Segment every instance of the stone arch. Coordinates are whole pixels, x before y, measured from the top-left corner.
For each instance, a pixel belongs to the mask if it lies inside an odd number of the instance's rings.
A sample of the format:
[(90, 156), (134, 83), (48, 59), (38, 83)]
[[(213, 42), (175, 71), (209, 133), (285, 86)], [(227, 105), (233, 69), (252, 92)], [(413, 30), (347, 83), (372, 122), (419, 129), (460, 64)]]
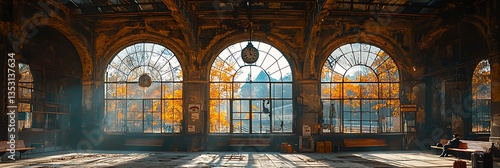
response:
[[(341, 38), (331, 38), (327, 40), (326, 44), (322, 50), (318, 53), (319, 57), (315, 61), (315, 65), (323, 65), (327, 59), (331, 52), (332, 52), (339, 47), (346, 44), (359, 42), (360, 43), (364, 43), (372, 45), (378, 47), (389, 54), (395, 63), (398, 67), (400, 75), (401, 80), (404, 80), (405, 74), (410, 71), (409, 68), (412, 67), (412, 63), (407, 52), (403, 51), (400, 47), (393, 42), (387, 38), (380, 36), (376, 34), (368, 33), (364, 33), (358, 34), (353, 34), (347, 35)], [(322, 66), (316, 66), (315, 69), (316, 73), (320, 74)]]
[[(266, 43), (279, 50), (287, 59), (290, 64), (295, 79), (297, 79), (300, 75), (296, 72), (300, 72), (298, 67), (300, 67), (298, 59), (299, 55), (295, 51), (286, 41), (273, 34), (264, 35), (260, 34), (255, 34), (252, 38), (253, 41), (260, 41)], [(209, 73), (209, 69), (217, 57), (220, 52), (221, 52), (229, 46), (240, 42), (247, 41), (248, 37), (247, 33), (237, 32), (239, 33), (233, 33), (229, 34), (222, 38), (220, 38), (220, 41), (225, 41), (222, 43), (214, 44), (208, 49), (203, 60), (203, 65), (208, 67), (202, 67), (207, 70)], [(208, 73), (203, 75), (208, 78), (210, 74)]]
[[(435, 57), (436, 47), (428, 47), (429, 46), (436, 46), (441, 43), (441, 39), (446, 39), (450, 32), (456, 30), (460, 23), (462, 27), (467, 27), (475, 33), (475, 38), (479, 37), (483, 40), (479, 40), (484, 43), (487, 48), (486, 52), (487, 51), (491, 51), (494, 47), (492, 41), (494, 40), (490, 29), (490, 26), (488, 26), (487, 22), (484, 18), (477, 16), (469, 16), (465, 18), (464, 17), (463, 21), (455, 25), (449, 25), (443, 28), (439, 29), (436, 34), (432, 35), (432, 39), (428, 40), (421, 40), (420, 44), (421, 43), (425, 43), (427, 47), (420, 46), (419, 51), (415, 51), (417, 55), (426, 55), (423, 57), (415, 57), (417, 58), (421, 58), (414, 61), (418, 64), (428, 64), (424, 61), (429, 59), (429, 57)], [(476, 60), (476, 63), (480, 61), (481, 60)]]
[[(102, 56), (99, 57), (101, 58), (96, 68), (96, 78), (103, 78), (107, 67), (109, 63), (115, 56), (117, 54), (122, 50), (129, 46), (137, 43), (146, 42), (156, 43), (165, 47), (172, 51), (175, 54), (181, 65), (182, 69), (187, 69), (187, 64), (189, 60), (188, 57), (188, 53), (185, 52), (180, 45), (167, 37), (161, 35), (155, 34), (140, 34), (138, 35), (132, 35), (122, 38), (116, 40), (113, 44), (106, 48), (106, 49)], [(186, 71), (183, 71), (185, 76)]]
[[(422, 59), (428, 61), (421, 64), (427, 64), (426, 74), (437, 71), (443, 71), (450, 70), (451, 67), (458, 68), (463, 70), (468, 69), (473, 69), (478, 62), (488, 57), (491, 47), (491, 41), (485, 36), (484, 32), (479, 29), (476, 24), (472, 24), (468, 22), (463, 22), (465, 23), (458, 24), (442, 33), (439, 37), (433, 40), (433, 43), (429, 49), (419, 51), (422, 55), (426, 55)], [(472, 72), (467, 72), (467, 76), (471, 76)]]
[[(28, 32), (33, 31), (38, 31), (39, 27), (45, 26), (49, 27), (57, 31), (66, 37), (72, 44), (79, 56), (81, 62), (82, 68), (82, 81), (88, 81), (92, 79), (93, 68), (93, 60), (89, 51), (91, 51), (91, 46), (87, 39), (82, 36), (81, 34), (74, 31), (75, 29), (67, 25), (65, 21), (59, 18), (48, 17), (45, 25), (33, 26), (33, 22), (27, 21), (23, 22), (19, 27), (21, 28), (18, 30), (27, 30)], [(20, 45), (18, 50), (22, 50), (23, 46), (24, 45)], [(26, 40), (25, 37), (20, 41), (22, 42)]]
[(490, 33), (491, 35), (491, 30), (488, 28), (490, 27), (487, 23), (487, 22), (484, 18), (476, 16), (470, 16), (463, 19), (463, 22), (459, 22), (459, 24), (453, 25), (454, 26), (449, 26), (443, 31), (439, 31), (438, 34), (434, 35), (433, 34), (434, 38), (428, 42), (430, 44), (426, 46), (434, 46), (434, 45), (439, 43), (439, 39), (443, 38), (448, 32), (453, 30), (454, 29), (461, 23), (463, 25), (469, 25), (474, 28), (471, 29), (477, 31), (480, 35), (482, 37), (486, 40), (486, 44), (488, 44), (488, 50), (492, 50), (490, 49), (494, 46), (490, 46), (491, 42), (493, 36), (489, 35)]

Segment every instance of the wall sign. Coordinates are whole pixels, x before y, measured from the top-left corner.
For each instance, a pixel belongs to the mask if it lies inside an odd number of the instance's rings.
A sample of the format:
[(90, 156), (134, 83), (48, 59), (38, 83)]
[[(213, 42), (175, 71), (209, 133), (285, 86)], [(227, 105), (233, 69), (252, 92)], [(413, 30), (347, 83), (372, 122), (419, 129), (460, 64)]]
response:
[(200, 104), (189, 104), (188, 108), (189, 112), (196, 113), (200, 112), (200, 107), (201, 109)]
[(188, 132), (195, 132), (195, 125), (188, 125)]

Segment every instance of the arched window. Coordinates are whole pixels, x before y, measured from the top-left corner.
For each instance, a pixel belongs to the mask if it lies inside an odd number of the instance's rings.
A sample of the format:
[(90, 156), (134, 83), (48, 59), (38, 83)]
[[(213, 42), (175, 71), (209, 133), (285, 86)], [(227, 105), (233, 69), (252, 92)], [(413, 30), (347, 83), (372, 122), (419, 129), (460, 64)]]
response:
[(18, 64), (19, 68), (19, 72), (21, 77), (19, 80), (18, 85), (19, 98), (18, 113), (18, 119), (19, 121), (18, 126), (20, 129), (25, 128), (31, 128), (32, 124), (32, 106), (31, 101), (32, 103), (33, 88), (34, 90), (33, 77), (29, 65), (22, 63)]
[(260, 56), (256, 62), (252, 64), (244, 63), (241, 57), (241, 51), (249, 43), (245, 42), (241, 42), (230, 46), (222, 51), (213, 63), (210, 74), (210, 133), (288, 133), (292, 132), (293, 111), (292, 100), (292, 74), (290, 66), (283, 54), (275, 48), (265, 43), (259, 42), (251, 42), (259, 51)]
[(473, 101), (472, 118), (472, 125), (473, 123), (472, 130), (474, 132), (490, 132), (491, 107), (491, 88), (490, 69), (490, 65), (488, 60), (482, 60), (476, 67), (472, 79), (472, 97)]
[(149, 133), (181, 133), (182, 111), (182, 70), (180, 65), (174, 54), (168, 49), (161, 45), (150, 43), (139, 43), (130, 46), (120, 51), (108, 65), (105, 78), (105, 132), (112, 132)]
[(344, 45), (333, 51), (324, 64), (322, 69), (321, 80), (321, 98), (323, 105), (323, 116), (322, 133), (342, 132), (347, 133), (366, 133), (397, 132), (401, 132), (401, 121), (399, 111), (400, 104), (399, 97), (399, 73), (396, 65), (387, 53), (375, 46), (361, 43), (354, 43)]

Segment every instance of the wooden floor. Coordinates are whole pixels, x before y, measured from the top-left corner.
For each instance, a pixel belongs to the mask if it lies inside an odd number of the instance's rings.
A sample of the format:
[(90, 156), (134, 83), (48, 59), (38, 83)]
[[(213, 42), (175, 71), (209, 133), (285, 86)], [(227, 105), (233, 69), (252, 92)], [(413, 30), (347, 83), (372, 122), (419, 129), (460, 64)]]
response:
[[(429, 152), (413, 151), (383, 151), (361, 152), (321, 153), (301, 153), (287, 154), (268, 152), (155, 152), (133, 151), (91, 151), (93, 152), (77, 153), (57, 152), (38, 154), (25, 154), (21, 159), (14, 162), (2, 161), (0, 167), (73, 167), (77, 168), (84, 167), (125, 167), (136, 168), (159, 167), (263, 167), (267, 168), (282, 167), (344, 167), (348, 168), (355, 167), (444, 167), (452, 167), (453, 161), (458, 159), (452, 157), (440, 158), (436, 155)], [(500, 168), (500, 163), (496, 160), (493, 167)], [(468, 167), (472, 167), (470, 160), (464, 159), (467, 163)]]

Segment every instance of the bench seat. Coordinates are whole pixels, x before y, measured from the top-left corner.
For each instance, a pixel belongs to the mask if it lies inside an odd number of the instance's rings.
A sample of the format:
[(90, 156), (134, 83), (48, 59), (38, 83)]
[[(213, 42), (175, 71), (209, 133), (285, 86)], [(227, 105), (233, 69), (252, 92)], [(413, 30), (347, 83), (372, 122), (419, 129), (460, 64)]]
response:
[(269, 138), (232, 138), (231, 140), (230, 138), (229, 146), (270, 146), (271, 144), (271, 143)]
[[(470, 153), (479, 152), (484, 152), (488, 153), (492, 148), (493, 147), (493, 143), (492, 142), (482, 141), (462, 140), (460, 140), (460, 142), (457, 148), (449, 148), (447, 149), (451, 151), (466, 152)], [(444, 145), (448, 143), (448, 140), (446, 139), (440, 139), (440, 144)], [(443, 147), (442, 147), (434, 145), (430, 147), (436, 149), (441, 149), (441, 151)]]
[(350, 147), (384, 147), (388, 146), (386, 139), (382, 138), (373, 138), (369, 139), (344, 139), (344, 143), (345, 147), (349, 148)]
[[(21, 154), (25, 153), (27, 151), (36, 149), (33, 147), (26, 147), (24, 140), (16, 140), (15, 143), (15, 151), (18, 151), (20, 153), (19, 158), (21, 158)], [(9, 152), (10, 147), (9, 144), (6, 143), (9, 141), (0, 141), (0, 156), (2, 156), (6, 153)]]
[(159, 147), (163, 146), (164, 140), (162, 139), (155, 139), (137, 138), (127, 138), (124, 145), (127, 146), (150, 146)]

